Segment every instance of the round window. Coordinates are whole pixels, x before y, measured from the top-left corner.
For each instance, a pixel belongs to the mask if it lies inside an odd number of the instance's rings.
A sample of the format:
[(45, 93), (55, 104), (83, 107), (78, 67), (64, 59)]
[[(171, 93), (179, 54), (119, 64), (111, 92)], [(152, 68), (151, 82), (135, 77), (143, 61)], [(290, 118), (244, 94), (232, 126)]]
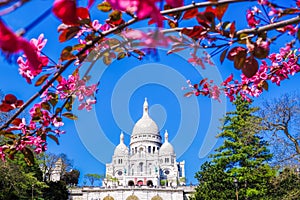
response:
[(169, 170), (165, 170), (165, 172), (164, 173), (168, 175), (170, 173)]
[(120, 176), (123, 174), (122, 171), (118, 171), (117, 174)]

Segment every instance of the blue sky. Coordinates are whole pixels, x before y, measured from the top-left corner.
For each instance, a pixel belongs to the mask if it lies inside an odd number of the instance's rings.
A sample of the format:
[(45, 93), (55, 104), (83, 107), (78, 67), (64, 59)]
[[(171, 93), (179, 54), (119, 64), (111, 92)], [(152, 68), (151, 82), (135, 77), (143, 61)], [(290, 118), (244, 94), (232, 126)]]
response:
[[(163, 134), (166, 128), (169, 133), (169, 139), (174, 146), (179, 161), (186, 160), (186, 175), (189, 182), (195, 183), (194, 174), (198, 170), (208, 154), (217, 142), (214, 136), (216, 135), (220, 126), (219, 119), (223, 116), (225, 111), (231, 109), (231, 105), (227, 99), (222, 99), (222, 103), (203, 97), (193, 97), (187, 98), (183, 96), (186, 91), (181, 90), (181, 87), (186, 86), (185, 80), (189, 79), (193, 82), (199, 81), (201, 77), (208, 76), (220, 81), (233, 72), (237, 74), (230, 62), (225, 62), (221, 65), (216, 56), (214, 60), (217, 67), (209, 67), (205, 70), (201, 70), (190, 65), (186, 60), (189, 51), (184, 51), (179, 54), (165, 56), (166, 50), (160, 49), (157, 57), (148, 57), (141, 61), (131, 57), (118, 61), (113, 62), (108, 68), (99, 61), (93, 71), (91, 83), (100, 81), (100, 86), (97, 96), (98, 103), (90, 113), (73, 110), (79, 116), (79, 120), (75, 122), (66, 119), (65, 128), (67, 134), (61, 136), (59, 146), (49, 140), (49, 151), (53, 153), (66, 153), (74, 162), (74, 166), (81, 171), (82, 176), (87, 173), (94, 173), (105, 174), (104, 164), (111, 161), (114, 146), (119, 143), (119, 135), (122, 130), (125, 134), (125, 143), (129, 145), (129, 139), (134, 123), (141, 117), (144, 98), (148, 98), (151, 116), (157, 123)], [(37, 88), (32, 85), (27, 85), (25, 80), (19, 75), (15, 64), (9, 63), (1, 56), (0, 88), (5, 93), (13, 93), (19, 98), (25, 100), (35, 93)], [(49, 56), (55, 60), (59, 57), (59, 53), (66, 44), (57, 43), (58, 34), (56, 29), (60, 22), (51, 14), (26, 34), (26, 38), (38, 37), (40, 33), (44, 33), (48, 41), (44, 51)], [(4, 17), (5, 21), (15, 30), (25, 27), (38, 16), (48, 9), (52, 1), (43, 1), (33, 0), (15, 12)], [(259, 105), (265, 99), (277, 97), (286, 92), (295, 91), (300, 82), (298, 74), (289, 80), (282, 82), (281, 88), (270, 84), (269, 92), (265, 92), (262, 96), (255, 100), (254, 104)], [(225, 17), (234, 17), (242, 23), (246, 20), (243, 12), (239, 19), (233, 11), (240, 9), (247, 9), (250, 5), (239, 4), (231, 7)], [(105, 16), (93, 8), (92, 18), (103, 20)], [(138, 23), (135, 27), (143, 28), (143, 23)], [(277, 43), (273, 48), (278, 48)], [(86, 1), (80, 1), (83, 5)]]

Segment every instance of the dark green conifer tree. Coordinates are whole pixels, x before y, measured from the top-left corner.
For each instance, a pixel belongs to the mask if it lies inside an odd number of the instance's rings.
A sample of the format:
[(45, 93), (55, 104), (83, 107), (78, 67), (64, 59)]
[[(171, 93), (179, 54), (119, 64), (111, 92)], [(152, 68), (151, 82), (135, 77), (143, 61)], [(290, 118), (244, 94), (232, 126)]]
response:
[(201, 167), (200, 171), (195, 174), (199, 182), (194, 198), (198, 200), (211, 200), (246, 199), (252, 200), (259, 199), (267, 199), (270, 186), (270, 179), (274, 176), (274, 172), (266, 162), (272, 158), (272, 156), (267, 148), (267, 144), (259, 135), (261, 128), (261, 119), (254, 114), (257, 108), (251, 108), (251, 102), (246, 101), (239, 97), (234, 103), (236, 110), (226, 114), (223, 127), (221, 128), (222, 132), (216, 136), (223, 141), (221, 146), (215, 150), (216, 152), (210, 155), (211, 161), (204, 163)]

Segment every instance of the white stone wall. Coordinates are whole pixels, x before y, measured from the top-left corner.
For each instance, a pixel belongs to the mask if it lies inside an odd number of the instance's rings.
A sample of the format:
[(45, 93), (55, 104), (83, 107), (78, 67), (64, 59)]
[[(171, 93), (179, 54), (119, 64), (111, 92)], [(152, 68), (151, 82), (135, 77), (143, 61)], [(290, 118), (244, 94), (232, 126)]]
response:
[(114, 198), (116, 200), (124, 200), (131, 195), (133, 195), (137, 196), (139, 200), (151, 200), (154, 196), (158, 195), (164, 200), (184, 200), (187, 198), (184, 191), (184, 188), (150, 188), (146, 187), (136, 188), (124, 188), (106, 189), (102, 189), (98, 187), (86, 187), (81, 190), (82, 192), (80, 197), (78, 194), (78, 190), (70, 190), (70, 200), (103, 200), (106, 196), (110, 196)]

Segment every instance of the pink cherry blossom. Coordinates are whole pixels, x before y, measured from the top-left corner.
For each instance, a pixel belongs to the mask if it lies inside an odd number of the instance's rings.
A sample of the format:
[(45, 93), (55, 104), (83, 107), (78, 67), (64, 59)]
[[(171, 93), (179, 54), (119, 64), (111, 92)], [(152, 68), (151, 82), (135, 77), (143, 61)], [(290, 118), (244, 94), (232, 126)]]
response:
[[(157, 27), (162, 27), (163, 25), (163, 17), (160, 13), (160, 11), (156, 4), (161, 2), (157, 0), (108, 0), (114, 10), (115, 9), (122, 11), (132, 12), (136, 12), (136, 14), (139, 19), (143, 19), (147, 17), (149, 17), (159, 26)], [(182, 6), (184, 1), (180, 0), (168, 0), (167, 3), (172, 6), (175, 7)]]
[(86, 85), (86, 81), (80, 79), (78, 74), (74, 74), (76, 75), (71, 75), (67, 78), (69, 79), (61, 78), (59, 83), (57, 87), (57, 94), (59, 95), (60, 99), (65, 99), (67, 98), (71, 95), (76, 95), (80, 103), (78, 109), (81, 110), (85, 108), (89, 111), (92, 109), (91, 105), (96, 103), (95, 97), (94, 97), (97, 90), (98, 84), (93, 84), (88, 86)]
[(19, 141), (21, 142), (17, 144), (15, 148), (18, 151), (22, 151), (26, 146), (30, 146), (34, 147), (34, 151), (38, 154), (42, 152), (43, 152), (44, 146), (45, 141), (40, 138), (42, 137), (38, 136), (34, 137), (35, 136), (26, 136), (23, 140)]
[(126, 38), (134, 40), (140, 40), (140, 46), (144, 46), (146, 47), (153, 48), (161, 46), (162, 47), (166, 47), (169, 45), (170, 41), (170, 39), (163, 34), (160, 30), (150, 31), (147, 33), (144, 32), (139, 30), (130, 30), (122, 33)]
[(262, 5), (266, 5), (270, 3), (269, 2), (268, 0), (258, 0), (258, 3)]
[(260, 20), (256, 20), (255, 17), (255, 15), (257, 11), (256, 10), (252, 11), (254, 10), (247, 10), (246, 15), (246, 19), (248, 24), (251, 28), (255, 28), (260, 22)]
[(30, 41), (30, 43), (34, 45), (35, 46), (37, 51), (40, 52), (41, 52), (41, 51), (45, 46), (47, 42), (47, 39), (44, 38), (44, 34), (40, 34), (38, 38), (39, 39), (32, 38)]
[(34, 39), (34, 38), (30, 40), (30, 47), (29, 45), (24, 47), (25, 49), (24, 51), (25, 55), (21, 56), (17, 59), (17, 62), (19, 66), (19, 71), (20, 75), (24, 77), (28, 83), (32, 83), (30, 81), (42, 72), (42, 67), (47, 65), (49, 61), (47, 57), (43, 55), (41, 55), (41, 51), (47, 43), (47, 39), (44, 39), (44, 35), (42, 34), (37, 38), (39, 39)]
[(61, 20), (64, 24), (71, 25), (77, 24), (78, 21), (76, 4), (76, 0), (55, 0), (53, 4), (53, 6), (52, 11), (55, 16)]
[(113, 8), (117, 10), (124, 11), (135, 12), (137, 11), (138, 3), (139, 5), (139, 0), (108, 0), (108, 1)]
[[(22, 50), (24, 53), (26, 57), (28, 62), (26, 64), (30, 71), (31, 70), (35, 72), (33, 73), (40, 73), (42, 65), (42, 61), (38, 55), (37, 50), (34, 45), (23, 38), (18, 36), (15, 34), (0, 20), (0, 48), (1, 48), (3, 52), (10, 54), (15, 53), (17, 53)], [(25, 71), (23, 74), (27, 74)]]
[(0, 159), (3, 161), (5, 161), (5, 155), (4, 151), (6, 148), (6, 146), (0, 146)]

